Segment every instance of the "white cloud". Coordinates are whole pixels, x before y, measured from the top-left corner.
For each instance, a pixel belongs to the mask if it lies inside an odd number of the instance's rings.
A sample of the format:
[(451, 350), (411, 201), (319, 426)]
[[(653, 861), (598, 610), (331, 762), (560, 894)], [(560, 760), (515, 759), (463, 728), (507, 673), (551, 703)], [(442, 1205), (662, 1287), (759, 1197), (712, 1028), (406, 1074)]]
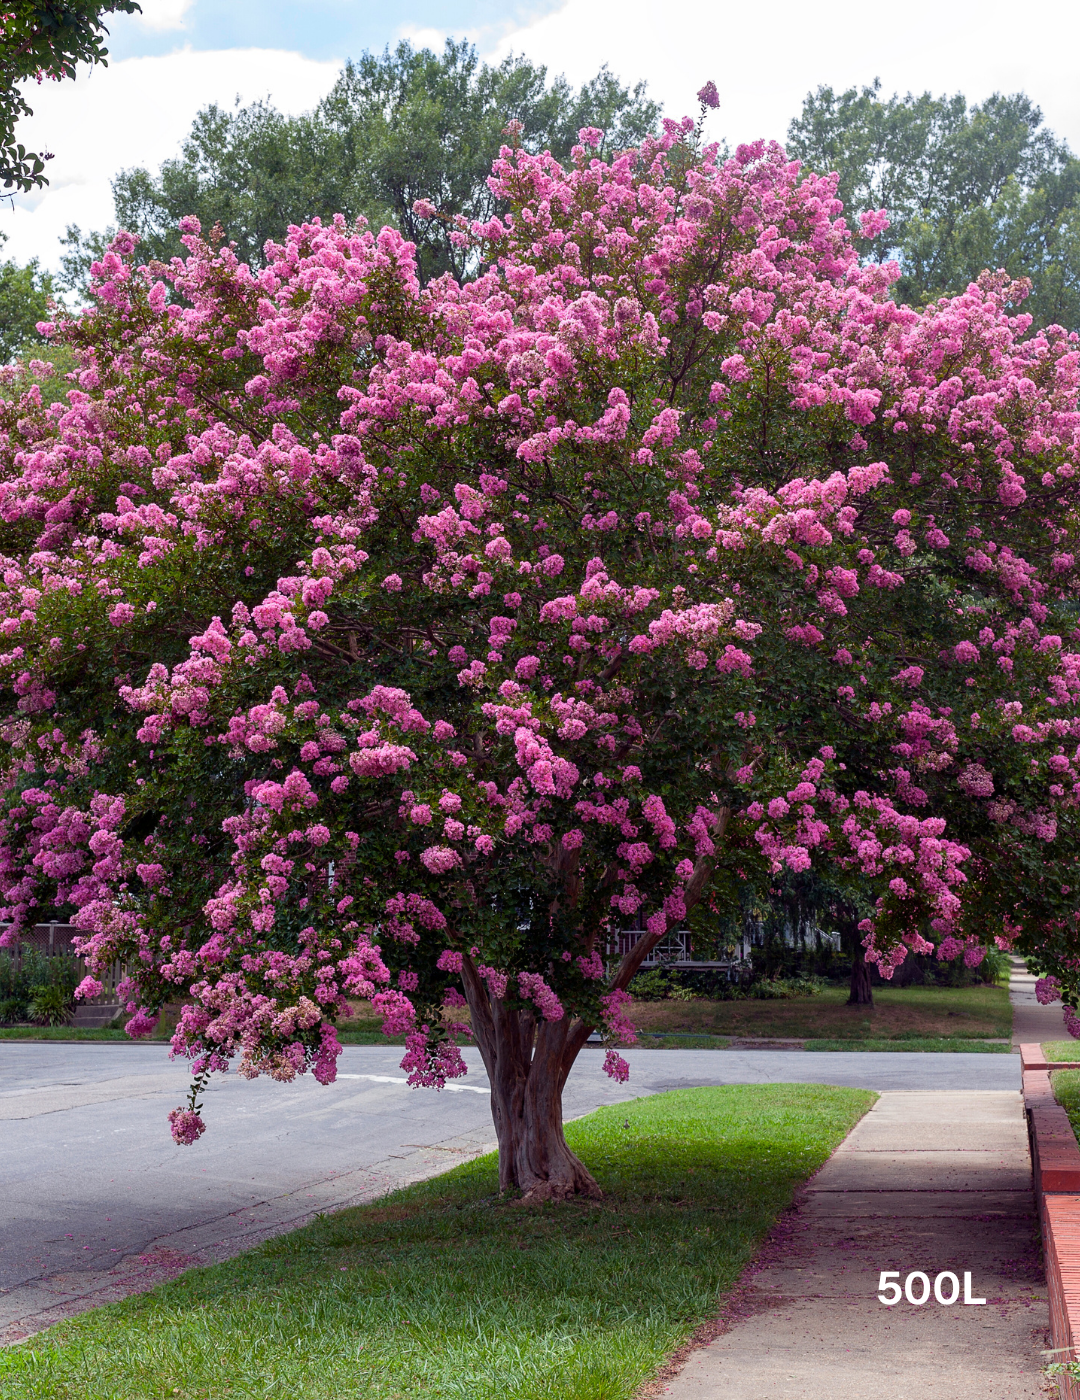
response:
[(605, 63), (626, 83), (642, 78), (670, 116), (697, 115), (696, 90), (710, 77), (717, 83), (723, 105), (711, 122), (712, 132), (737, 143), (763, 136), (781, 138), (807, 92), (824, 83), (842, 89), (881, 78), (884, 91), (963, 92), (971, 102), (995, 92), (1023, 90), (1042, 107), (1047, 123), (1080, 152), (1080, 85), (1076, 81), (1076, 56), (1080, 32), (1080, 13), (1073, 0), (1049, 0), (1021, 15), (1013, 0), (909, 0), (906, 5), (876, 10), (861, 0), (831, 0), (812, 6), (801, 0), (774, 0), (768, 7), (739, 0), (684, 0), (678, 5), (660, 6), (653, 0), (567, 0), (561, 8), (502, 36), (485, 56), (496, 58), (519, 51), (579, 84)]
[(415, 50), (427, 48), (436, 53), (441, 53), (448, 34), (443, 30), (427, 27), (418, 27), (407, 24), (400, 27), (396, 33), (395, 42), (399, 40), (408, 40)]
[(165, 31), (185, 28), (187, 14), (196, 0), (141, 0), (142, 14), (133, 17), (134, 23), (153, 31)]
[(230, 107), (238, 94), (243, 102), (267, 96), (282, 110), (295, 113), (311, 107), (330, 88), (341, 67), (340, 61), (319, 62), (282, 50), (232, 49), (208, 52), (180, 51), (165, 56), (132, 58), (89, 71), (81, 69), (75, 81), (44, 85), (33, 92), (34, 116), (19, 124), (17, 136), (28, 148), (55, 152), (47, 168), (50, 187), (0, 205), (0, 230), (9, 236), (1, 255), (23, 261), (37, 255), (45, 267), (58, 268), (60, 251), (59, 239), (68, 223), (77, 223), (86, 231), (107, 226), (114, 218), (110, 181), (122, 169), (140, 165), (155, 170), (162, 160), (175, 155), (198, 109), (214, 101)]

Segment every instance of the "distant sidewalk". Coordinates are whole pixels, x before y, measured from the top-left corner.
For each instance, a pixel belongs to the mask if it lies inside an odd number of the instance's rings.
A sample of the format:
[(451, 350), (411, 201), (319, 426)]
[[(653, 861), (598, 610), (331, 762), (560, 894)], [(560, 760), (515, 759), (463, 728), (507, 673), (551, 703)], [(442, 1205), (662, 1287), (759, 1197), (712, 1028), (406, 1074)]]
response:
[[(1045, 1400), (1041, 1373), (1049, 1316), (1039, 1257), (1026, 1133), (1020, 1093), (1010, 1091), (887, 1091), (807, 1187), (732, 1300), (725, 1332), (690, 1356), (681, 1374), (657, 1389), (671, 1400), (1010, 1400)], [(972, 1274), (972, 1296), (987, 1299), (984, 1305), (926, 1303), (883, 1306), (877, 1298), (881, 1270), (898, 1270), (902, 1284), (909, 1272)]]
[(1011, 958), (1009, 990), (1013, 1013), (1012, 1045), (1017, 1046), (1021, 1044), (1066, 1040), (1068, 1036), (1063, 1023), (1061, 1002), (1057, 1002), (1044, 1006), (1039, 1004), (1035, 996), (1036, 977), (1027, 970), (1022, 959)]

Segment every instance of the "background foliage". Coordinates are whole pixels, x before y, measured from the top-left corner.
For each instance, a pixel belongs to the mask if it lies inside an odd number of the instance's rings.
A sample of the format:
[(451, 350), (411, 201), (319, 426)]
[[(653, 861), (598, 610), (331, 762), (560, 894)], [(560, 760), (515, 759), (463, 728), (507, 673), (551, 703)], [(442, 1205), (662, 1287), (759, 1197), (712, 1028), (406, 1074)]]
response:
[(1080, 324), (1080, 161), (1043, 124), (1041, 111), (1024, 93), (994, 95), (970, 108), (963, 96), (895, 95), (883, 100), (879, 82), (838, 94), (826, 86), (807, 96), (801, 114), (789, 125), (787, 149), (815, 170), (840, 172), (839, 192), (855, 230), (859, 210), (886, 207), (892, 223), (872, 244), (875, 258), (898, 258), (903, 273), (893, 292), (897, 299), (916, 306), (961, 291), (985, 269), (1005, 269), (1013, 278), (1030, 277), (1034, 288), (1025, 308), (1038, 328), (1056, 322), (1072, 329)]

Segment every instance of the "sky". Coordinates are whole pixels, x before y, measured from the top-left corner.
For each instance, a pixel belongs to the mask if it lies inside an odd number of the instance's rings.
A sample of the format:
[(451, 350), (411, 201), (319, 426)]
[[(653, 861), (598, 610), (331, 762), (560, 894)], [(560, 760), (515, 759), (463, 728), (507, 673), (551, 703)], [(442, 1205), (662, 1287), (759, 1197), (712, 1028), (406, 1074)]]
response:
[(643, 80), (668, 115), (696, 114), (695, 91), (709, 78), (716, 82), (722, 101), (708, 132), (736, 144), (763, 136), (781, 139), (807, 93), (822, 84), (841, 89), (881, 80), (884, 92), (961, 92), (974, 103), (997, 91), (1026, 91), (1041, 107), (1048, 125), (1080, 153), (1080, 9), (1073, 0), (1045, 0), (1030, 9), (1005, 0), (907, 0), (906, 6), (877, 9), (860, 0), (769, 0), (753, 4), (723, 0), (475, 0), (400, 0), (395, 6), (366, 0), (142, 0), (143, 15), (111, 17), (110, 66), (81, 71), (75, 80), (32, 88), (27, 94), (36, 114), (18, 125), (17, 136), (28, 148), (52, 150), (48, 189), (0, 203), (0, 232), (8, 237), (0, 255), (57, 268), (64, 228), (102, 229), (114, 219), (110, 182), (119, 170), (142, 165), (153, 170), (178, 150), (196, 112), (204, 106), (267, 98), (286, 113), (310, 109), (329, 88), (345, 59), (407, 39), (438, 48), (447, 36), (470, 39), (488, 60), (518, 52), (579, 84), (605, 64), (626, 84)]

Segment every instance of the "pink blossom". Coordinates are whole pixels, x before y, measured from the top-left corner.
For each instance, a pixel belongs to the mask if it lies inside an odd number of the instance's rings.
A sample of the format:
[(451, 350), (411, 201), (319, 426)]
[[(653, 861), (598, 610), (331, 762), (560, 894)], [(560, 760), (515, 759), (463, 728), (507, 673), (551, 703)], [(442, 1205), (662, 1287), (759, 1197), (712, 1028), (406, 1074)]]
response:
[(539, 974), (527, 972), (520, 972), (517, 979), (520, 996), (533, 1000), (545, 1020), (554, 1021), (562, 1019), (564, 1012), (562, 1005), (555, 993)]
[(400, 991), (388, 990), (375, 994), (371, 999), (372, 1007), (383, 1019), (382, 1030), (385, 1035), (398, 1035), (410, 1032), (415, 1023), (415, 1010), (410, 1000)]
[(441, 1090), (447, 1079), (459, 1078), (468, 1072), (457, 1045), (445, 1040), (438, 1040), (431, 1046), (429, 1026), (424, 1025), (406, 1036), (406, 1053), (401, 1062), (401, 1068), (409, 1071), (408, 1082), (411, 1087), (433, 1087)]
[(151, 1014), (144, 1008), (139, 1008), (126, 1024), (124, 1028), (127, 1035), (132, 1038), (140, 1038), (150, 1035), (156, 1026), (160, 1018), (160, 1014)]
[(179, 1145), (193, 1145), (205, 1130), (205, 1124), (198, 1112), (179, 1108), (171, 1111), (168, 1116), (173, 1139)]
[(431, 846), (422, 851), (419, 859), (432, 874), (444, 874), (461, 864), (461, 857), (452, 848), (437, 846)]
[[(478, 964), (477, 969), (478, 975), (487, 982), (492, 996), (501, 1000), (505, 997), (509, 981), (508, 975), (484, 964)], [(475, 949), (472, 953), (475, 957)]]
[(626, 991), (617, 988), (601, 997), (604, 1021), (609, 1033), (616, 1038), (629, 1044), (636, 1043), (636, 1029), (628, 1017), (627, 1011), (632, 999)]
[(968, 763), (957, 777), (957, 786), (968, 796), (981, 798), (991, 796), (994, 791), (994, 784), (992, 775), (981, 765), (977, 763)]
[(601, 980), (605, 974), (604, 964), (598, 952), (594, 949), (588, 956), (577, 956), (576, 962), (583, 976), (589, 980)]

